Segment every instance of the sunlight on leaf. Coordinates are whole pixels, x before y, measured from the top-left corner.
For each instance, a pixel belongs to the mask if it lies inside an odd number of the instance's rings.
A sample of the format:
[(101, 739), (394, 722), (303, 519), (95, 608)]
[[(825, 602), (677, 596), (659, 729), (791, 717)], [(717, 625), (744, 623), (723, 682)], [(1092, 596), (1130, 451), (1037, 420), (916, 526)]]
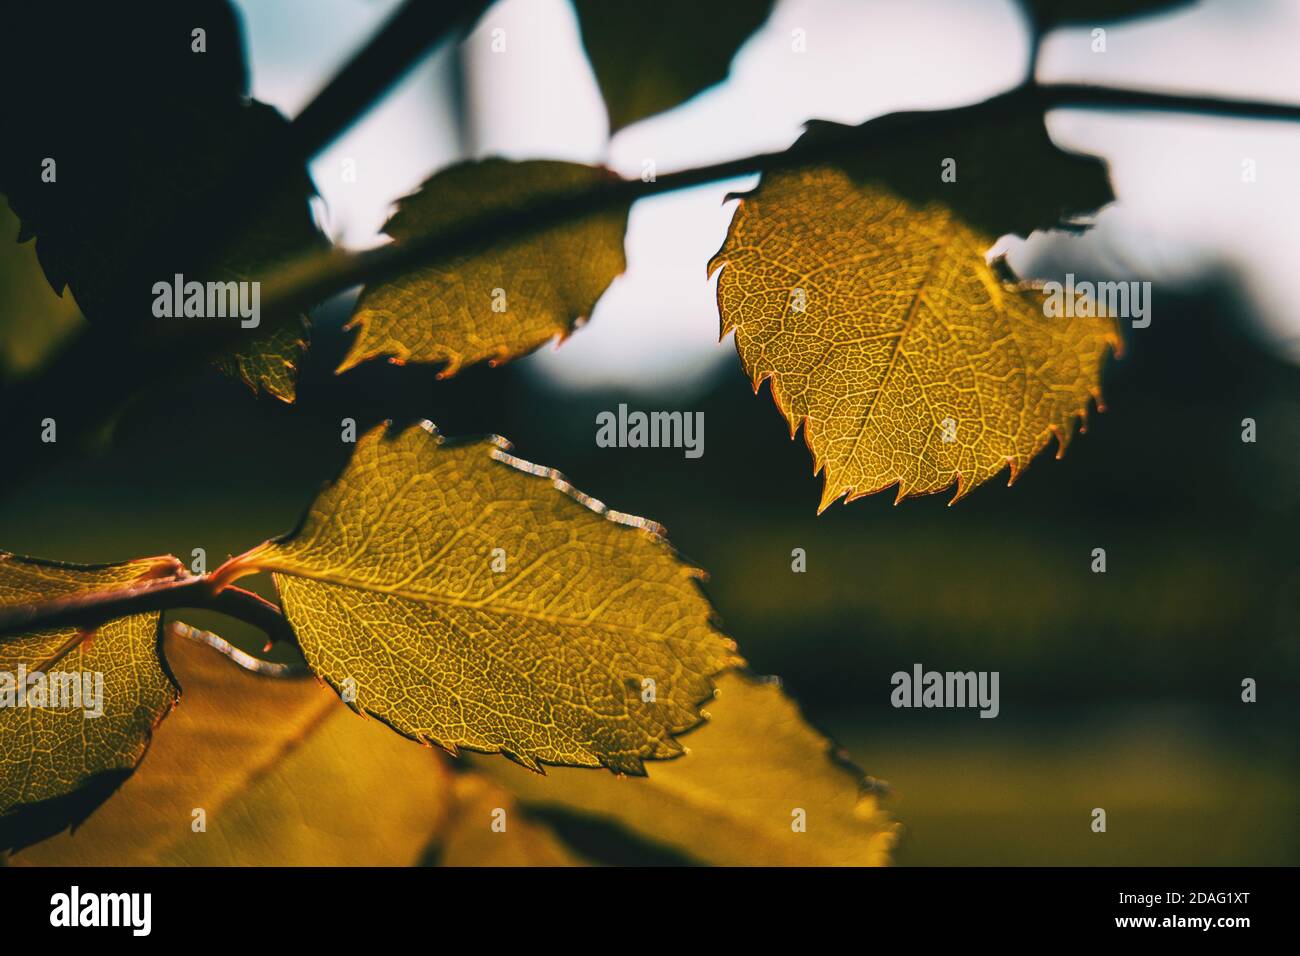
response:
[(48, 357), (85, 322), (72, 296), (55, 294), (43, 276), (32, 244), (18, 244), (11, 240), (18, 235), (19, 224), (6, 203), (0, 201), (0, 382), (19, 377), (41, 367)]
[[(1012, 481), (1055, 435), (1062, 452), (1091, 398), (1099, 399), (1101, 368), (1107, 352), (1120, 346), (1116, 323), (1110, 318), (1047, 317), (1042, 292), (1005, 280), (984, 256), (1001, 235), (1055, 226), (1081, 211), (1094, 209), (1111, 199), (1103, 164), (1061, 152), (1051, 142), (1039, 117), (1010, 110), (1005, 100), (975, 107), (927, 114), (900, 114), (873, 121), (881, 143), (853, 161), (765, 174), (757, 190), (742, 198), (721, 249), (709, 264), (710, 275), (721, 269), (717, 291), (722, 335), (735, 331), (737, 349), (756, 390), (766, 380), (794, 436), (801, 425), (817, 472), (825, 475), (820, 510), (842, 497), (849, 501), (897, 485), (898, 499), (957, 487), (954, 502), (1009, 466)], [(837, 134), (844, 128), (818, 122), (805, 135), (805, 141)], [(892, 136), (919, 120), (927, 125), (924, 137)], [(940, 179), (948, 160), (957, 180)]]
[(406, 736), (445, 746), (504, 754), (534, 770), (546, 762), (642, 773), (642, 759), (672, 757), (682, 751), (674, 736), (699, 722), (698, 705), (712, 694), (714, 675), (738, 662), (733, 643), (714, 628), (711, 608), (697, 585), (701, 572), (682, 563), (652, 523), (611, 512), (572, 489), (556, 473), (515, 459), (501, 440), (449, 443), (419, 425), (387, 437), (382, 426), (363, 436), (341, 478), (320, 494), (297, 531), (234, 559), (216, 574), (225, 581), (261, 570), (272, 571), (285, 608), (310, 666), (356, 708), (378, 717)]
[(295, 401), (298, 366), (309, 345), (310, 339), (310, 326), (305, 316), (299, 316), (297, 320), (281, 324), (257, 339), (247, 347), (217, 358), (214, 363), (223, 373), (240, 380), (255, 392), (260, 388), (269, 394), (286, 402)]
[[(127, 778), (145, 754), (155, 726), (169, 713), (178, 693), (158, 654), (158, 613), (147, 613), (112, 621), (90, 636), (70, 627), (0, 638), (0, 850), (31, 843), (79, 822)], [(176, 573), (181, 568), (174, 558), (154, 558), (107, 566), (64, 565), (0, 553), (0, 605), (12, 606), (84, 592), (128, 588), (142, 580)], [(16, 686), (21, 675), (44, 674), (28, 691), (77, 681), (81, 707), (53, 706), (54, 700), (29, 697), (19, 706)], [(102, 708), (89, 706), (96, 695)], [(85, 693), (87, 675), (91, 680), (89, 696)]]
[(128, 782), (75, 832), (62, 834), (12, 856), (11, 865), (240, 865), (411, 865), (449, 814), (450, 775), (436, 752), (410, 745), (374, 722), (358, 718), (314, 678), (276, 679), (246, 673), (209, 647), (170, 633), (166, 640), (166, 657), (184, 692), (173, 716), (158, 730), (146, 760)]
[(499, 762), (476, 761), (475, 766), (511, 790), (525, 806), (554, 807), (608, 819), (647, 840), (664, 844), (704, 864), (743, 866), (886, 865), (899, 831), (860, 772), (834, 750), (832, 743), (805, 722), (795, 704), (776, 686), (732, 672), (719, 679), (717, 699), (707, 704), (708, 721), (682, 738), (687, 752), (681, 759), (650, 766), (647, 778), (612, 778), (561, 768), (539, 778)]
[[(581, 866), (586, 862), (545, 826), (528, 818), (527, 814), (517, 807), (513, 796), (502, 787), (477, 773), (454, 774), (455, 808), (442, 832), (431, 861), (441, 866), (505, 867), (526, 866), (558, 867)], [(499, 821), (499, 829), (492, 828)]]
[[(395, 362), (444, 362), (443, 377), (455, 374), (464, 366), (487, 360), (495, 364), (526, 354), (553, 339), (567, 337), (578, 320), (589, 317), (602, 292), (626, 267), (623, 245), (629, 207), (621, 206), (517, 238), (505, 237), (486, 251), (411, 271), (395, 280), (365, 288), (349, 326), (361, 330), (338, 371), (342, 372), (370, 359), (386, 356)], [(550, 161), (512, 162), (490, 159), (463, 163), (437, 173), (414, 194), (403, 199), (383, 230), (398, 242), (428, 233), (445, 231), (495, 211), (514, 208), (612, 180), (610, 171), (573, 163)]]

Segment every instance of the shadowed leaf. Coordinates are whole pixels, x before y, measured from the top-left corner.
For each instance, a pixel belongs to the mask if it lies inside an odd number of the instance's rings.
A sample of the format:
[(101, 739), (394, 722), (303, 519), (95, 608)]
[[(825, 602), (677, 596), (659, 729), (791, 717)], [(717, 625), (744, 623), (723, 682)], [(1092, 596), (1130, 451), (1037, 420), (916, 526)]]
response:
[(666, 0), (656, 3), (611, 3), (606, 0), (574, 0), (583, 41), (607, 107), (611, 134), (630, 124), (676, 106), (725, 79), (737, 48), (766, 21), (772, 5), (770, 0)]
[[(130, 32), (117, 27), (120, 11), (81, 4), (28, 5), (12, 28), (25, 40), (15, 69), (39, 78), (6, 121), (6, 149), (0, 159), (0, 189), (22, 222), (21, 242), (34, 237), (39, 260), (54, 291), (69, 289), (91, 323), (131, 323), (152, 318), (155, 282), (171, 283), (177, 273), (195, 282), (242, 281), (323, 243), (307, 201), (315, 192), (304, 167), (209, 260), (195, 265), (171, 227), (211, 231), (215, 223), (178, 221), (177, 213), (210, 194), (249, 153), (276, 141), (288, 123), (273, 107), (247, 98), (247, 73), (238, 21), (228, 2), (203, 0), (193, 5), (146, 2)], [(293, 337), (249, 329), (247, 343), (219, 366), (283, 400), (293, 400), (292, 376), (284, 371), (300, 362), (303, 346)], [(205, 30), (205, 52), (193, 52), (194, 30)], [(177, 317), (168, 322), (239, 321), (232, 318)], [(77, 63), (77, 70), (49, 71), (49, 62)], [(105, 34), (124, 42), (104, 43)]]
[(6, 204), (0, 201), (0, 382), (17, 379), (41, 367), (57, 347), (85, 322), (71, 296), (57, 296), (43, 276), (33, 246), (12, 241), (18, 234), (18, 222)]

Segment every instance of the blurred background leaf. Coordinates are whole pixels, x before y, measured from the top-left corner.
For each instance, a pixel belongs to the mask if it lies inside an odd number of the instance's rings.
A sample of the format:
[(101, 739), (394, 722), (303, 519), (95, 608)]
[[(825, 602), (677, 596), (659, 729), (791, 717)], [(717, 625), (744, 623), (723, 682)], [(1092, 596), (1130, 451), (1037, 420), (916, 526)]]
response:
[(0, 383), (15, 380), (41, 366), (59, 346), (84, 325), (84, 320), (71, 293), (56, 294), (40, 271), (33, 242), (18, 244), (19, 223), (7, 204), (0, 202)]
[[(313, 678), (279, 679), (247, 673), (209, 646), (169, 634), (164, 651), (183, 692), (175, 712), (160, 726), (140, 768), (107, 803), (79, 828), (10, 856), (10, 865), (275, 865), (413, 865), (451, 810), (451, 779), (439, 755), (351, 712)], [(205, 831), (195, 832), (196, 810), (203, 810)]]
[(545, 777), (518, 772), (518, 768), (474, 758), (473, 766), (500, 782), (529, 807), (586, 815), (627, 830), (641, 840), (700, 863), (735, 866), (871, 866), (888, 864), (898, 829), (864, 775), (837, 747), (806, 724), (796, 704), (783, 694), (778, 684), (731, 673), (720, 679), (716, 698), (707, 705), (708, 721), (683, 737), (687, 754), (672, 761), (647, 764), (645, 778), (600, 778), (566, 768), (549, 769)]
[(574, 0), (584, 44), (607, 106), (610, 133), (678, 105), (725, 78), (736, 50), (766, 19), (771, 9), (771, 0), (662, 0), (656, 3), (611, 3), (600, 0)]

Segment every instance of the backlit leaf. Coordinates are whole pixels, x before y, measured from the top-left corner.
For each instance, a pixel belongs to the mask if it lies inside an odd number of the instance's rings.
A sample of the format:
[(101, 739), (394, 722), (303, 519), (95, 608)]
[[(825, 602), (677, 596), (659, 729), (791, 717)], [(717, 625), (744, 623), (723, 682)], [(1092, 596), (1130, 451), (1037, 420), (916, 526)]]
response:
[(357, 708), (380, 718), (404, 735), (444, 746), (504, 754), (533, 770), (548, 762), (642, 773), (642, 759), (673, 757), (682, 751), (674, 736), (699, 722), (697, 706), (712, 693), (714, 675), (737, 662), (732, 642), (714, 628), (710, 606), (696, 585), (701, 572), (682, 563), (651, 523), (615, 513), (576, 492), (555, 473), (514, 459), (501, 439), (449, 444), (419, 425), (389, 437), (379, 427), (362, 438), (341, 478), (320, 494), (297, 531), (232, 560), (217, 575), (225, 581), (260, 570), (273, 571), (284, 607), (310, 666)]
[[(453, 776), (454, 808), (440, 834), (430, 862), (443, 866), (504, 867), (532, 866), (557, 867), (584, 865), (585, 861), (544, 825), (529, 818), (525, 811), (517, 807), (513, 795), (496, 783), (476, 773), (460, 773)], [(500, 828), (492, 828), (499, 820)]]
[[(961, 110), (889, 116), (873, 122), (880, 144), (847, 161), (765, 174), (758, 188), (741, 200), (722, 248), (708, 266), (720, 272), (717, 294), (723, 335), (734, 330), (738, 352), (756, 390), (766, 380), (794, 435), (801, 425), (817, 472), (825, 472), (820, 508), (898, 485), (898, 498), (957, 488), (954, 501), (1009, 466), (1012, 481), (1054, 435), (1062, 452), (1092, 396), (1099, 398), (1101, 368), (1107, 351), (1120, 345), (1113, 319), (1046, 317), (1042, 292), (1002, 279), (1003, 263), (988, 264), (985, 254), (1001, 235), (1052, 227), (1111, 198), (1103, 164), (1061, 152), (1052, 144), (1041, 121), (1004, 99)], [(841, 134), (844, 127), (815, 123), (804, 141)], [(956, 182), (941, 180), (946, 160), (955, 160)], [(904, 136), (917, 121), (925, 124), (924, 136)]]
[[(828, 740), (804, 721), (796, 705), (773, 683), (758, 682), (737, 672), (719, 679), (717, 699), (707, 705), (708, 721), (682, 738), (688, 753), (679, 760), (652, 765), (645, 778), (611, 778), (569, 769), (553, 770), (541, 778), (498, 762), (478, 762), (474, 766), (500, 782), (526, 806), (548, 807), (594, 815), (625, 827), (646, 840), (659, 842), (703, 864), (744, 866), (885, 865), (899, 832), (866, 779)], [(805, 829), (795, 828), (801, 818)]]
[(0, 382), (20, 377), (39, 368), (56, 348), (85, 322), (70, 294), (60, 297), (53, 292), (42, 273), (32, 244), (18, 244), (11, 240), (18, 235), (18, 222), (6, 204), (0, 201)]
[(771, 9), (770, 0), (665, 0), (655, 3), (612, 3), (607, 0), (574, 0), (584, 44), (607, 107), (611, 134), (639, 120), (674, 107), (725, 79), (737, 48), (764, 23)]
[[(158, 613), (145, 613), (108, 622), (92, 636), (69, 627), (0, 638), (0, 850), (22, 846), (75, 824), (114, 791), (143, 758), (155, 726), (169, 713), (178, 692), (158, 654)], [(21, 605), (77, 593), (129, 587), (143, 579), (174, 574), (182, 569), (173, 558), (147, 559), (111, 566), (64, 565), (0, 553), (0, 606)], [(44, 673), (46, 687), (57, 677), (62, 695), (66, 680), (78, 680), (82, 707), (50, 706), (54, 701), (18, 703), (17, 684), (22, 674)], [(92, 707), (97, 675), (102, 675), (102, 708)], [(92, 682), (90, 695), (85, 695), (87, 675)]]
[[(313, 678), (277, 679), (241, 671), (211, 648), (172, 633), (166, 637), (166, 655), (184, 692), (173, 716), (158, 730), (146, 761), (118, 792), (74, 832), (62, 834), (12, 856), (13, 865), (412, 865), (450, 814), (451, 777), (437, 752), (407, 743), (376, 722), (364, 720), (340, 705), (336, 696)], [(195, 830), (195, 810), (202, 810), (203, 829)]]
[(298, 366), (310, 343), (310, 325), (303, 315), (297, 321), (283, 323), (244, 347), (217, 358), (214, 362), (223, 373), (240, 380), (255, 392), (260, 388), (286, 402), (295, 401)]
[[(566, 338), (578, 320), (588, 317), (604, 290), (626, 267), (623, 244), (629, 210), (625, 205), (517, 238), (504, 238), (486, 251), (443, 261), (365, 289), (349, 326), (360, 330), (339, 372), (382, 355), (397, 363), (416, 362), (444, 363), (443, 376), (453, 375), (464, 366), (486, 360), (498, 363), (526, 354), (550, 340)], [(607, 170), (573, 163), (549, 161), (512, 162), (490, 159), (463, 163), (437, 173), (414, 194), (402, 199), (384, 231), (398, 242), (427, 233), (445, 231), (477, 217), (590, 187), (613, 177)]]

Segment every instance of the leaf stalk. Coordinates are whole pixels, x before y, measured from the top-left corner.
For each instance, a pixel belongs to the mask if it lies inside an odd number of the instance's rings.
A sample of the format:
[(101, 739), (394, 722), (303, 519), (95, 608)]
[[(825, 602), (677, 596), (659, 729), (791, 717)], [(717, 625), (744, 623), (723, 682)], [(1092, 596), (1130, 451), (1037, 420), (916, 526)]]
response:
[(271, 642), (284, 642), (296, 647), (297, 640), (287, 619), (276, 604), (250, 591), (231, 585), (214, 588), (212, 575), (185, 575), (151, 579), (124, 587), (84, 592), (46, 600), (0, 608), (0, 642), (17, 635), (52, 629), (71, 628), (92, 632), (111, 620), (133, 615), (186, 608), (213, 611), (245, 622), (261, 630)]

